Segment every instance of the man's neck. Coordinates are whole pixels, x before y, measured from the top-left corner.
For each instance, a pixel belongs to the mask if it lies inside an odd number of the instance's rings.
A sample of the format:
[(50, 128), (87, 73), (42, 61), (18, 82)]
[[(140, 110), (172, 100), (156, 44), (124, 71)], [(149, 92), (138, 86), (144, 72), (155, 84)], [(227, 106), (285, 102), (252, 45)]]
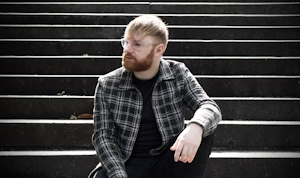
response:
[(140, 80), (148, 80), (153, 78), (158, 72), (159, 71), (160, 59), (158, 60), (154, 59), (153, 65), (147, 70), (146, 71), (138, 72), (134, 72), (135, 77), (139, 79)]

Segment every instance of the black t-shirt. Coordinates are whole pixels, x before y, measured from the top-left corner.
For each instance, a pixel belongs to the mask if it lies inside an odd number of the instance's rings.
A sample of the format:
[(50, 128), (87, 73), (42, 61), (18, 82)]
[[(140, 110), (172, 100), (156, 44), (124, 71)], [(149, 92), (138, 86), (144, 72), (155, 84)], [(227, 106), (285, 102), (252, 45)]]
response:
[(143, 97), (143, 104), (142, 117), (138, 134), (133, 151), (131, 156), (134, 157), (151, 157), (150, 153), (149, 153), (151, 149), (159, 147), (162, 143), (161, 136), (158, 129), (155, 116), (153, 112), (152, 105), (152, 95), (153, 89), (159, 76), (158, 72), (152, 79), (148, 80), (141, 80), (137, 79), (133, 74), (133, 80), (138, 89), (141, 93)]

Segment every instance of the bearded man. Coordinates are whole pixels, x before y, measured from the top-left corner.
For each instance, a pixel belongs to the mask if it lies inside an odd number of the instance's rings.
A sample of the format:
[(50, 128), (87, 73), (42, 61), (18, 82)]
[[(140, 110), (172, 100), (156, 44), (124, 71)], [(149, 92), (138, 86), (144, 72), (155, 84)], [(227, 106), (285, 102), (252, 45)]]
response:
[[(132, 20), (127, 26), (121, 44), (123, 48), (122, 67), (115, 70), (99, 78), (95, 91), (95, 95), (93, 115), (94, 121), (94, 132), (92, 140), (100, 162), (88, 177), (101, 178), (194, 178), (199, 178), (203, 176), (207, 166), (213, 143), (213, 133), (221, 119), (221, 113), (218, 106), (206, 93), (184, 63), (162, 59), (168, 43), (168, 30), (164, 22), (159, 17), (152, 15), (143, 15)], [(185, 125), (184, 111), (187, 106), (194, 114)]]

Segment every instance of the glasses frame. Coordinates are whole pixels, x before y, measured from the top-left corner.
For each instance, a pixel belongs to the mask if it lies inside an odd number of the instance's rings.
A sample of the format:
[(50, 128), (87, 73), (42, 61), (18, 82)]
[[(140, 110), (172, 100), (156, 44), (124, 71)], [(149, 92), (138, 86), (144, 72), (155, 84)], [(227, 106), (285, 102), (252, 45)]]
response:
[[(141, 52), (143, 48), (147, 46), (155, 46), (159, 45), (155, 43), (150, 43), (146, 44), (140, 41), (134, 40), (132, 43), (131, 41), (124, 38), (123, 37), (120, 41), (121, 43), (121, 47), (122, 45), (123, 49), (127, 49), (130, 44), (133, 50), (139, 52), (140, 50)], [(134, 43), (139, 43), (136, 45), (134, 45)], [(128, 43), (127, 45), (125, 44)]]

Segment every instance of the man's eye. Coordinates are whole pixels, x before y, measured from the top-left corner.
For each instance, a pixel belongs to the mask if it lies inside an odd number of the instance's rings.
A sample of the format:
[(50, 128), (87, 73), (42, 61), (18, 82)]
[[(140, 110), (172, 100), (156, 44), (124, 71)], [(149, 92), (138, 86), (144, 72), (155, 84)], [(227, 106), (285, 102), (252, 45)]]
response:
[(134, 43), (134, 46), (136, 47), (140, 47), (143, 46), (139, 43)]

